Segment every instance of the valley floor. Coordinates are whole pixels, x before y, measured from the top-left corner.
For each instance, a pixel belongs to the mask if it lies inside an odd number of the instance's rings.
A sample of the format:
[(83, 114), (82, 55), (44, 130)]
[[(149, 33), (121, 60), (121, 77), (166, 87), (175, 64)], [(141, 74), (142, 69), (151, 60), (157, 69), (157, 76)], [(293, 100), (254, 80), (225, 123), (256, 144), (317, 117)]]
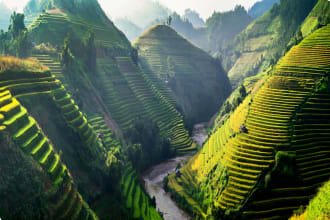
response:
[[(183, 164), (189, 160), (192, 155), (187, 155), (174, 158), (164, 162), (153, 167), (147, 171), (143, 178), (145, 182), (145, 187), (150, 196), (156, 198), (156, 209), (163, 213), (164, 220), (190, 220), (191, 218), (179, 208), (176, 204), (171, 198), (170, 193), (166, 193), (163, 187), (163, 181), (164, 177), (171, 173), (175, 171), (176, 166), (180, 163)], [(195, 142), (201, 146), (207, 137), (207, 134), (205, 128), (205, 124), (198, 124), (194, 126), (193, 137), (192, 137)]]

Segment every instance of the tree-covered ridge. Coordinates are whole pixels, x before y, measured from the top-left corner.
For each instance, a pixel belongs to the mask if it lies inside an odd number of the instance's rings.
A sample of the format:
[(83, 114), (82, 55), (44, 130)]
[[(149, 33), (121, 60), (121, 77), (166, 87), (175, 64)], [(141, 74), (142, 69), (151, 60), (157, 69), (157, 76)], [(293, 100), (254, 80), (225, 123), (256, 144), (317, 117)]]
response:
[(330, 123), (328, 119), (329, 109), (329, 91), (327, 81), (330, 63), (329, 48), (329, 37), (330, 24), (315, 32), (289, 51), (266, 77), (262, 87), (253, 93), (249, 94), (238, 108), (233, 112), (228, 120), (212, 134), (199, 153), (181, 169), (181, 177), (170, 176), (168, 183), (171, 190), (190, 204), (190, 211), (204, 215), (220, 217), (254, 219), (281, 216), (290, 216), (293, 210), (307, 203), (316, 192), (317, 187), (329, 179), (328, 158), (329, 142), (328, 129)]
[(170, 27), (166, 25), (156, 25), (139, 37), (134, 44), (138, 51), (142, 68), (150, 79), (159, 85), (159, 88), (163, 88), (161, 91), (165, 97), (174, 97), (177, 104), (176, 108), (185, 115), (186, 119), (190, 121), (190, 125), (195, 122), (205, 120), (212, 115), (221, 104), (224, 97), (230, 92), (230, 88), (228, 84), (228, 80), (223, 71), (221, 65), (218, 60), (214, 59), (205, 52), (193, 45), (182, 37), (174, 30)]

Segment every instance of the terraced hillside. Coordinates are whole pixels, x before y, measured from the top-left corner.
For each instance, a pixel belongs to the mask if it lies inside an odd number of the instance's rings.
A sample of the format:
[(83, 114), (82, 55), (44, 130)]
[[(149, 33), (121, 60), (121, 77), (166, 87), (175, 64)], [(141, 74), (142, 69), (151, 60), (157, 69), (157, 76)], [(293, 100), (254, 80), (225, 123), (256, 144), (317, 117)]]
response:
[[(10, 140), (15, 143), (15, 147), (19, 148), (26, 156), (30, 156), (31, 160), (35, 161), (43, 172), (47, 175), (48, 187), (47, 192), (43, 192), (46, 196), (48, 205), (48, 209), (46, 214), (53, 218), (88, 219), (97, 219), (96, 215), (92, 211), (77, 190), (72, 176), (60, 156), (56, 151), (52, 143), (45, 134), (35, 119), (28, 112), (15, 97), (19, 98), (35, 96), (49, 93), (58, 87), (59, 83), (49, 71), (43, 67), (39, 66), (31, 61), (26, 62), (29, 66), (25, 66), (25, 71), (10, 71), (15, 69), (20, 61), (15, 58), (5, 58), (1, 57), (1, 67), (0, 77), (1, 81), (0, 92), (0, 125), (3, 140)], [(16, 63), (15, 67), (3, 65), (4, 63), (11, 64), (6, 59), (12, 60), (14, 59)], [(35, 72), (28, 72), (29, 68), (40, 68)]]
[[(275, 4), (272, 9), (262, 16), (255, 20), (237, 36), (235, 38), (232, 43), (221, 51), (219, 53), (223, 59), (223, 64), (233, 87), (237, 87), (244, 78), (266, 71), (268, 67), (277, 62), (286, 50), (296, 43), (296, 38), (294, 37), (295, 33), (299, 31), (299, 25), (304, 23), (305, 16), (310, 24), (310, 20), (307, 16), (312, 10), (317, 0), (306, 0), (302, 5), (296, 4), (292, 1), (285, 0), (280, 2), (280, 4)], [(315, 30), (315, 26), (311, 27), (309, 24), (305, 24), (303, 32), (310, 33)], [(297, 16), (288, 17), (284, 18), (284, 15), (289, 15), (295, 13), (305, 15), (301, 17)], [(321, 10), (317, 10), (316, 14), (310, 15), (317, 18)], [(324, 0), (319, 0), (319, 2), (324, 2)], [(305, 33), (302, 37), (307, 37)], [(288, 46), (289, 42), (291, 46)], [(322, 9), (324, 5), (322, 4)]]
[(55, 60), (54, 58), (47, 54), (33, 54), (32, 57), (35, 58), (44, 65), (47, 66), (56, 77), (58, 79), (63, 83), (65, 82), (65, 77), (63, 73), (62, 72), (62, 68), (60, 62), (56, 61)]
[(48, 175), (51, 182), (49, 190), (49, 208), (48, 212), (53, 214), (53, 218), (87, 219), (97, 219), (96, 215), (92, 211), (77, 190), (70, 173), (61, 160), (60, 156), (55, 152), (53, 147), (47, 137), (43, 133), (35, 119), (28, 115), (27, 110), (16, 100), (18, 99), (12, 97), (10, 91), (1, 88), (1, 103), (0, 110), (2, 118), (1, 123), (1, 132), (8, 132), (7, 134), (23, 152), (32, 157)]
[[(170, 138), (173, 148), (181, 152), (184, 152), (195, 149), (191, 146), (192, 142), (183, 124), (183, 118), (174, 107), (174, 101), (161, 93), (159, 87), (147, 78), (146, 74), (139, 70), (128, 56), (130, 46), (123, 40), (119, 41), (116, 37), (111, 34), (113, 30), (104, 26), (89, 24), (80, 19), (67, 15), (51, 14), (43, 13), (30, 27), (31, 37), (35, 39), (38, 43), (45, 42), (51, 42), (53, 45), (62, 43), (57, 40), (65, 37), (68, 30), (73, 31), (74, 37), (85, 36), (88, 27), (94, 30), (96, 39), (95, 40), (98, 53), (97, 58), (97, 71), (96, 75), (88, 75), (90, 82), (82, 88), (94, 86), (93, 93), (100, 98), (101, 105), (104, 105), (104, 111), (110, 113), (112, 118), (119, 126), (121, 130), (125, 132), (134, 121), (142, 116), (152, 120), (157, 123), (164, 138)], [(64, 79), (58, 64), (52, 57), (36, 54), (35, 57), (44, 64), (50, 66), (55, 72), (57, 77)], [(50, 28), (56, 30), (56, 35), (54, 32), (54, 39), (50, 38), (46, 40), (42, 33)], [(77, 86), (69, 83), (68, 88), (74, 88)], [(99, 114), (101, 112), (91, 112)], [(76, 84), (82, 83), (78, 81)]]
[(154, 207), (151, 204), (151, 200), (146, 194), (142, 186), (140, 185), (136, 171), (130, 166), (127, 166), (123, 173), (120, 183), (120, 187), (122, 188), (122, 194), (126, 201), (126, 207), (133, 213), (132, 215), (134, 219), (145, 219), (160, 220), (162, 219), (158, 214)]
[(306, 18), (302, 24), (301, 27), (301, 32), (304, 38), (305, 37), (309, 35), (315, 31), (315, 29), (319, 28), (320, 25), (323, 25), (329, 23), (330, 15), (330, 5), (329, 1), (325, 0), (319, 0), (311, 12)]
[(88, 31), (91, 30), (95, 33), (96, 43), (101, 46), (123, 51), (127, 53), (126, 51), (129, 50), (130, 46), (129, 42), (123, 34), (113, 26), (111, 27), (104, 25), (91, 23), (81, 18), (67, 14), (42, 13), (29, 27), (29, 31), (31, 32), (31, 37), (35, 43), (49, 42), (55, 45), (62, 45), (65, 37), (70, 33), (71, 37), (75, 39), (79, 39), (83, 38)]
[(101, 91), (103, 99), (112, 116), (124, 131), (128, 129), (130, 125), (132, 125), (136, 119), (143, 117), (144, 118), (150, 119), (158, 125), (161, 135), (164, 137), (170, 138), (172, 147), (177, 150), (177, 152), (182, 153), (193, 150), (195, 149), (187, 131), (184, 126), (182, 116), (174, 107), (169, 99), (163, 95), (155, 84), (148, 78), (146, 74), (139, 69), (133, 62), (130, 57), (117, 57), (113, 59), (98, 59), (99, 65), (102, 69), (98, 73), (98, 78), (102, 83), (102, 87)]
[(219, 62), (200, 49), (191, 44), (170, 27), (165, 25), (155, 25), (139, 37), (133, 44), (138, 50), (140, 64), (147, 76), (159, 89), (163, 96), (170, 100), (174, 99), (186, 117), (194, 122), (199, 121), (204, 121), (209, 119), (221, 105), (223, 100), (229, 93), (231, 89), (227, 78)]
[(329, 201), (330, 195), (330, 180), (323, 185), (323, 186), (319, 188), (317, 195), (311, 200), (309, 204), (306, 208), (305, 212), (300, 215), (295, 215), (290, 218), (290, 220), (294, 220), (313, 219), (328, 219), (330, 215)]
[(120, 143), (115, 137), (113, 133), (109, 128), (105, 122), (104, 118), (100, 116), (97, 116), (93, 117), (88, 120), (92, 127), (95, 131), (98, 137), (99, 136), (100, 137), (103, 143), (103, 146), (104, 144), (107, 150), (111, 149), (111, 147), (120, 147)]
[[(318, 187), (330, 178), (329, 163), (329, 105), (330, 97), (328, 81), (330, 66), (330, 24), (315, 32), (289, 51), (278, 63), (258, 91), (250, 93), (243, 102), (220, 128), (216, 130), (204, 145), (202, 150), (181, 169), (182, 173), (181, 178), (170, 175), (169, 187), (188, 201), (193, 208), (202, 215), (209, 215), (240, 219), (284, 219), (291, 215), (293, 211), (301, 205), (306, 205), (315, 194)], [(245, 129), (241, 130), (240, 125), (245, 125)]]

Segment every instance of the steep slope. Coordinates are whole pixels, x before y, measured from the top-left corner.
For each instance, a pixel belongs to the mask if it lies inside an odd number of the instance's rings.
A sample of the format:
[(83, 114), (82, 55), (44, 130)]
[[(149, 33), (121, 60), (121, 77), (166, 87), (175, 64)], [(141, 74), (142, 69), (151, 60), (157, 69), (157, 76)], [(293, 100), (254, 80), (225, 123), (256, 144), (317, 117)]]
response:
[(323, 219), (328, 219), (330, 215), (329, 199), (330, 197), (330, 180), (323, 185), (323, 186), (319, 188), (317, 195), (313, 198), (307, 207), (304, 213), (300, 215), (296, 215), (290, 218), (290, 220), (296, 220)]
[(254, 19), (255, 19), (263, 15), (269, 10), (270, 10), (275, 3), (279, 3), (281, 1), (277, 0), (262, 0), (257, 2), (249, 9), (248, 14)]
[(277, 61), (287, 49), (288, 44), (298, 29), (298, 26), (302, 23), (314, 6), (317, 1), (313, 0), (305, 0), (303, 5), (300, 1), (283, 0), (280, 4), (275, 4), (266, 14), (255, 20), (233, 40), (233, 42), (219, 52), (221, 58), (225, 69), (228, 73), (229, 78), (233, 87), (237, 87), (244, 78), (255, 75), (258, 73), (263, 72), (271, 65), (277, 62)]
[[(97, 20), (90, 21), (85, 17), (77, 14), (79, 8), (82, 8), (81, 15), (85, 9), (85, 4), (83, 4), (73, 11), (68, 9), (68, 3), (64, 4), (54, 1), (52, 7), (57, 7), (57, 9), (53, 9), (41, 14), (29, 27), (30, 37), (37, 44), (48, 42), (54, 46), (62, 45), (64, 38), (69, 35), (70, 36), (69, 45), (76, 66), (71, 72), (65, 73), (59, 69), (54, 69), (57, 75), (63, 79), (69, 90), (75, 94), (89, 116), (96, 114), (106, 115), (110, 125), (118, 130), (117, 134), (125, 133), (130, 126), (140, 117), (145, 117), (158, 124), (163, 139), (170, 139), (173, 150), (182, 152), (193, 150), (191, 147), (192, 142), (183, 123), (183, 117), (174, 107), (173, 103), (161, 94), (158, 86), (153, 84), (135, 64), (132, 60), (136, 59), (134, 50), (124, 35), (108, 20), (104, 21), (102, 16)], [(86, 70), (84, 56), (89, 53), (83, 49), (84, 47), (83, 41), (92, 31), (95, 35), (94, 41), (95, 49), (96, 66), (94, 71)], [(46, 65), (53, 67), (61, 62), (56, 54), (49, 57), (39, 54), (33, 55)], [(99, 6), (95, 7), (95, 13), (99, 12)], [(72, 4), (78, 4), (74, 0)], [(88, 10), (93, 10), (93, 6)], [(94, 102), (94, 106), (89, 104)]]
[[(39, 192), (39, 199), (44, 199), (45, 210), (39, 210), (35, 213), (32, 213), (27, 210), (28, 206), (23, 206), (22, 210), (17, 210), (9, 213), (5, 210), (1, 210), (1, 216), (11, 219), (15, 216), (23, 216), (23, 212), (28, 219), (35, 215), (43, 215), (52, 218), (70, 218), (74, 219), (79, 218), (97, 219), (96, 215), (90, 209), (78, 191), (70, 171), (64, 163), (62, 156), (57, 153), (58, 148), (56, 148), (46, 135), (34, 117), (29, 115), (27, 109), (23, 107), (17, 98), (24, 99), (28, 97), (36, 97), (40, 95), (48, 94), (59, 86), (59, 81), (52, 76), (47, 69), (32, 61), (21, 61), (15, 58), (5, 58), (1, 57), (0, 62), (1, 69), (0, 74), (1, 83), (0, 87), (1, 95), (1, 105), (0, 109), (1, 115), (1, 145), (4, 146), (10, 144), (17, 149), (19, 149), (20, 153), (28, 163), (34, 163), (35, 165), (29, 169), (42, 171), (39, 175), (41, 179), (37, 182), (35, 187), (41, 187), (45, 190)], [(14, 204), (1, 200), (1, 207), (7, 207), (12, 210)], [(18, 193), (17, 189), (13, 189), (13, 194)], [(17, 169), (24, 169), (24, 167), (17, 167)], [(4, 180), (1, 184), (7, 184)], [(38, 209), (37, 206), (32, 207), (34, 209)], [(28, 212), (32, 216), (27, 216)], [(9, 176), (14, 174), (8, 173)], [(8, 192), (8, 188), (4, 192)], [(24, 152), (24, 157), (21, 153)], [(6, 188), (6, 185), (1, 186)], [(23, 203), (24, 200), (19, 202)], [(11, 183), (16, 185), (17, 183)], [(23, 199), (29, 199), (28, 197)]]
[(318, 28), (323, 25), (330, 23), (330, 5), (329, 1), (323, 0), (319, 0), (311, 12), (304, 21), (301, 26), (301, 32), (303, 37), (305, 37), (312, 33)]
[[(43, 205), (33, 203), (29, 206), (19, 205), (20, 209), (16, 209), (13, 201), (0, 200), (0, 215), (9, 219), (25, 214), (29, 220), (35, 216), (48, 216), (52, 219), (107, 219), (130, 218), (136, 211), (129, 206), (122, 204), (121, 200), (126, 198), (121, 192), (120, 179), (121, 173), (116, 169), (122, 164), (120, 152), (121, 148), (119, 141), (115, 139), (104, 118), (98, 115), (87, 121), (86, 114), (82, 112), (72, 97), (56, 78), (50, 73), (48, 68), (43, 66), (34, 59), (22, 60), (12, 57), (0, 57), (0, 114), (1, 146), (5, 147), (8, 143), (15, 147), (14, 152), (7, 152), (17, 158), (17, 154), (25, 160), (25, 164), (32, 163), (27, 168), (22, 164), (18, 164), (17, 170), (23, 169), (35, 173), (41, 171), (38, 175), (39, 179), (33, 180), (28, 176), (27, 182), (23, 181), (22, 184), (32, 181), (35, 188), (28, 190), (16, 188), (19, 183), (7, 178), (5, 174), (9, 176), (15, 176), (2, 161), (0, 167), (4, 167), (4, 172), (0, 186), (3, 190), (2, 193), (11, 193), (14, 197), (21, 189), (26, 194), (33, 192), (37, 186), (40, 190), (37, 194), (33, 195), (33, 199), (43, 201)], [(141, 190), (139, 194), (145, 201), (144, 211), (151, 214), (139, 217), (142, 219), (153, 219), (150, 215), (159, 218), (158, 214), (155, 210), (145, 192)], [(111, 198), (111, 203), (102, 200), (103, 198)], [(28, 197), (17, 203), (22, 204)], [(16, 210), (9, 214), (7, 210)], [(35, 211), (27, 211), (28, 207)], [(88, 204), (92, 206), (95, 212), (90, 208)], [(14, 186), (8, 187), (9, 182)]]
[(134, 42), (134, 46), (138, 49), (140, 64), (148, 77), (159, 87), (162, 95), (171, 99), (173, 96), (178, 105), (176, 108), (181, 109), (187, 119), (192, 123), (207, 120), (219, 107), (224, 99), (230, 93), (230, 87), (226, 76), (219, 62), (203, 51), (197, 48), (179, 35), (178, 33), (168, 26), (164, 25), (156, 25), (142, 35)]
[(329, 179), (330, 173), (329, 166), (329, 103), (330, 97), (328, 80), (330, 68), (330, 25), (327, 25), (309, 36), (298, 45), (293, 47), (279, 62), (265, 79), (262, 87), (247, 96), (243, 102), (223, 125), (215, 131), (204, 145), (201, 151), (181, 169), (181, 177), (170, 176), (168, 185), (174, 193), (179, 194), (189, 202), (193, 210), (203, 216), (212, 215), (219, 218), (240, 219), (286, 219), (296, 209), (301, 205), (307, 204), (321, 184)]

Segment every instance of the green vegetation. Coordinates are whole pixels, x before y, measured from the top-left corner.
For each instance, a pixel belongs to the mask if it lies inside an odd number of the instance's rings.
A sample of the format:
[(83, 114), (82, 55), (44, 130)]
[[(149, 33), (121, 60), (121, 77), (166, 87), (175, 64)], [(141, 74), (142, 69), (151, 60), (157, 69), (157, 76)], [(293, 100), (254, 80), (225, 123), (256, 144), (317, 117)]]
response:
[(228, 84), (228, 80), (223, 71), (220, 62), (216, 60), (181, 37), (180, 35), (167, 25), (156, 25), (142, 35), (134, 42), (134, 46), (138, 49), (140, 63), (146, 75), (160, 90), (161, 94), (174, 104), (177, 103), (177, 109), (183, 113), (186, 119), (189, 129), (193, 123), (208, 120), (216, 110), (221, 105), (223, 100), (231, 90)]
[[(48, 213), (54, 213), (53, 216), (61, 216), (64, 218), (71, 218), (78, 215), (84, 209), (88, 210), (89, 208), (87, 204), (83, 205), (83, 201), (81, 196), (75, 189), (71, 175), (61, 160), (59, 156), (54, 150), (50, 142), (40, 129), (36, 122), (32, 117), (28, 115), (26, 109), (20, 105), (20, 104), (16, 99), (11, 97), (10, 93), (8, 93), (5, 91), (7, 101), (1, 103), (0, 111), (5, 117), (2, 124), (6, 126), (6, 130), (9, 132), (8, 135), (26, 154), (30, 154), (32, 157), (47, 174), (50, 181), (48, 193), (49, 193), (46, 198), (48, 205), (45, 211)], [(62, 190), (62, 187), (71, 189), (70, 193)], [(60, 200), (52, 200), (52, 197), (58, 197)], [(12, 217), (10, 213), (8, 213), (8, 218)], [(64, 213), (63, 210), (67, 210)]]
[(270, 10), (275, 3), (279, 3), (281, 1), (279, 0), (262, 0), (257, 2), (249, 9), (248, 14), (254, 19), (255, 19), (263, 15), (269, 10)]
[[(328, 74), (330, 61), (329, 52), (329, 36), (330, 24), (316, 31), (288, 52), (265, 78), (262, 86), (251, 92), (222, 125), (216, 128), (199, 153), (188, 162), (181, 170), (182, 174), (180, 178), (170, 175), (168, 182), (169, 188), (187, 201), (189, 205), (199, 211), (200, 216), (212, 216), (245, 219), (274, 218), (278, 216), (290, 216), (292, 211), (307, 203), (315, 193), (316, 188), (329, 179), (329, 174), (327, 154), (329, 148), (327, 144), (329, 122), (328, 117), (329, 94), (326, 89), (316, 93), (316, 88)], [(239, 126), (244, 124), (247, 132), (241, 132)], [(200, 201), (198, 195), (203, 196)], [(216, 185), (224, 187), (214, 187)]]
[[(220, 57), (224, 67), (228, 72), (229, 78), (233, 87), (237, 87), (244, 78), (258, 74), (267, 70), (272, 65), (291, 47), (287, 46), (291, 39), (297, 31), (305, 18), (313, 8), (317, 1), (313, 0), (306, 0), (303, 5), (300, 1), (283, 0), (273, 6), (270, 11), (254, 21), (229, 44), (220, 51)], [(294, 41), (292, 43), (298, 43), (300, 42)]]
[[(153, 122), (157, 122), (162, 138), (166, 139), (170, 137), (172, 147), (184, 152), (186, 148), (191, 147), (191, 141), (184, 127), (182, 117), (179, 113), (158, 90), (153, 84), (132, 60), (136, 60), (135, 50), (130, 48), (127, 40), (123, 40), (119, 32), (115, 29), (107, 28), (99, 24), (92, 24), (80, 18), (74, 17), (71, 14), (65, 15), (42, 13), (39, 17), (30, 27), (31, 36), (35, 39), (37, 43), (44, 41), (51, 42), (51, 45), (60, 45), (59, 39), (66, 38), (61, 54), (61, 58), (62, 70), (55, 69), (57, 75), (62, 75), (58, 72), (62, 72), (64, 82), (68, 84), (68, 88), (73, 94), (79, 105), (86, 104), (91, 112), (100, 111), (87, 104), (86, 97), (82, 97), (80, 91), (89, 90), (93, 90), (92, 94), (86, 94), (90, 101), (95, 102), (94, 96), (98, 97), (97, 103), (102, 103), (103, 112), (109, 112), (124, 133), (129, 127), (140, 115), (144, 115)], [(55, 57), (48, 57), (44, 55), (36, 54), (35, 57), (45, 64), (51, 64), (51, 67), (56, 67), (55, 64), (59, 60)], [(55, 31), (55, 30), (44, 30), (49, 27), (56, 28), (56, 33), (47, 39), (40, 33)], [(103, 51), (101, 56), (93, 56), (97, 51)], [(68, 36), (66, 30), (72, 30)], [(82, 36), (86, 40), (81, 40)], [(169, 112), (165, 109), (171, 109)]]
[(162, 219), (156, 211), (152, 204), (151, 199), (149, 198), (144, 190), (138, 182), (138, 178), (136, 173), (131, 165), (126, 166), (120, 181), (120, 188), (124, 189), (122, 191), (121, 189), (122, 195), (125, 199), (126, 203), (126, 207), (130, 210), (134, 219), (146, 219), (155, 220)]
[(125, 135), (129, 143), (126, 150), (128, 158), (128, 160), (132, 163), (133, 167), (139, 171), (145, 170), (149, 167), (169, 158), (174, 154), (170, 147), (170, 140), (162, 139), (160, 135), (159, 129), (156, 124), (146, 119), (141, 118), (141, 119), (134, 121), (133, 123), (127, 131)]
[(28, 34), (25, 27), (24, 22), (24, 14), (22, 14), (14, 12), (11, 16), (10, 19), (10, 24), (8, 29), (8, 33), (1, 30), (0, 35), (0, 53), (14, 55), (18, 57), (27, 57), (29, 56), (32, 45), (32, 44), (28, 38)]

